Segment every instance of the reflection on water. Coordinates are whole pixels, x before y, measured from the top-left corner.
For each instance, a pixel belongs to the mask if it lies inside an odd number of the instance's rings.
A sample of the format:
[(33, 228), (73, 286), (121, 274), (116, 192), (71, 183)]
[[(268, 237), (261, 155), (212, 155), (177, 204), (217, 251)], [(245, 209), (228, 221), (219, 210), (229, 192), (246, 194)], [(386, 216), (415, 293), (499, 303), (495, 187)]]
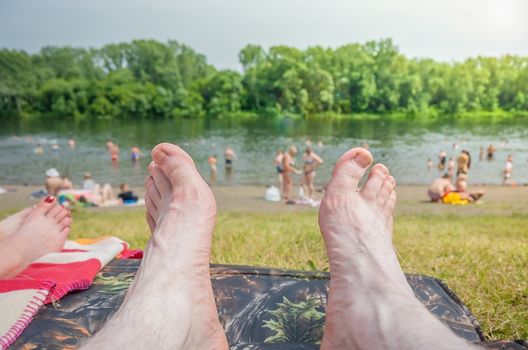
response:
[[(85, 172), (89, 170), (98, 182), (109, 182), (116, 186), (122, 181), (141, 186), (145, 176), (149, 150), (156, 144), (164, 141), (177, 143), (192, 155), (205, 179), (209, 177), (207, 158), (215, 153), (219, 160), (218, 184), (272, 184), (276, 179), (273, 161), (276, 150), (295, 143), (302, 152), (306, 138), (312, 139), (314, 149), (325, 161), (315, 180), (319, 185), (328, 180), (333, 165), (339, 156), (348, 149), (366, 142), (377, 161), (387, 164), (400, 184), (427, 184), (441, 173), (435, 168), (428, 173), (426, 162), (429, 157), (436, 163), (438, 152), (442, 149), (455, 158), (462, 149), (470, 150), (473, 159), (470, 179), (472, 183), (500, 184), (502, 168), (509, 152), (514, 156), (513, 179), (518, 183), (528, 183), (528, 125), (521, 117), (494, 123), (452, 119), (430, 122), (415, 120), (378, 119), (374, 120), (316, 120), (259, 118), (242, 120), (226, 119), (139, 121), (121, 121), (97, 120), (77, 122), (52, 120), (24, 121), (2, 121), (0, 132), (0, 184), (19, 183), (42, 183), (46, 168), (55, 167), (63, 174), (67, 174), (79, 185)], [(233, 173), (229, 179), (223, 169), (223, 150), (230, 145), (238, 154)], [(111, 138), (121, 147), (121, 161), (118, 166), (112, 166), (104, 145)], [(497, 147), (496, 160), (490, 161), (478, 161), (479, 147), (486, 147), (491, 143)], [(137, 164), (130, 161), (129, 149), (138, 145), (147, 157)], [(42, 156), (32, 152), (39, 142), (46, 151)], [(68, 138), (76, 139), (77, 149), (68, 149)], [(51, 151), (52, 143), (58, 143), (60, 149)], [(508, 140), (507, 146), (500, 147), (504, 140)], [(318, 141), (322, 141), (323, 147), (316, 146)], [(454, 143), (459, 145), (458, 149), (451, 148)]]

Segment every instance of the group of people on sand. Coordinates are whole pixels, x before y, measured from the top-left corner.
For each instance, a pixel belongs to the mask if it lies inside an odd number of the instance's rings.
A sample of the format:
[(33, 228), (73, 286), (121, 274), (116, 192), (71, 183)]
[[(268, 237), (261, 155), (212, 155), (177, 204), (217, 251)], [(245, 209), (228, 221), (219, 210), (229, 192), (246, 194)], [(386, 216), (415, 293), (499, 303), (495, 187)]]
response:
[(295, 158), (298, 152), (295, 145), (291, 145), (286, 152), (278, 150), (275, 156), (274, 163), (278, 176), (279, 185), (282, 190), (281, 196), (285, 203), (290, 204), (296, 203), (291, 198), (291, 194), (293, 187), (293, 174), (301, 175), (301, 181), (300, 185), (304, 196), (307, 200), (312, 200), (314, 195), (315, 189), (314, 182), (316, 174), (316, 169), (323, 164), (323, 160), (319, 155), (315, 153), (310, 145), (307, 145), (302, 156), (302, 169), (296, 166)]
[(440, 150), (438, 157), (439, 159), (437, 167), (441, 171), (447, 170), (442, 177), (434, 180), (427, 192), (430, 199), (433, 202), (449, 204), (466, 204), (475, 202), (481, 198), (484, 194), (484, 190), (478, 190), (469, 192), (468, 187), (468, 176), (471, 165), (471, 156), (469, 150), (462, 150), (455, 161), (451, 157), (447, 161), (447, 154), (444, 150)]
[[(427, 310), (414, 294), (405, 277), (392, 244), (393, 212), (396, 203), (395, 180), (383, 164), (373, 164), (373, 157), (366, 149), (356, 148), (348, 151), (337, 161), (319, 210), (319, 225), (328, 255), (331, 273), (323, 339), (321, 345), (322, 350), (346, 350), (360, 346), (368, 349), (403, 348), (471, 349), (476, 347), (456, 335)], [(216, 218), (216, 207), (213, 194), (198, 172), (192, 158), (179, 147), (164, 143), (156, 146), (152, 152), (153, 162), (148, 166), (149, 176), (145, 181), (146, 191), (147, 222), (152, 235), (139, 269), (119, 309), (101, 330), (80, 345), (80, 349), (228, 349), (228, 342), (220, 322), (210, 278), (210, 253)], [(14, 277), (29, 264), (45, 254), (59, 251), (69, 233), (72, 219), (69, 210), (57, 205), (54, 197), (48, 196), (33, 208), (29, 208), (0, 221), (0, 278)], [(359, 183), (369, 168), (371, 170), (363, 187), (359, 189)], [(286, 160), (292, 159), (292, 153), (287, 152)]]
[(57, 169), (51, 168), (46, 171), (45, 187), (47, 194), (57, 198), (61, 205), (66, 206), (71, 206), (79, 204), (85, 206), (100, 206), (116, 204), (120, 201), (123, 203), (128, 203), (137, 202), (138, 198), (129, 188), (128, 184), (124, 183), (120, 184), (120, 192), (116, 199), (111, 185), (107, 183), (103, 185), (96, 183), (89, 172), (84, 173), (84, 180), (80, 188), (75, 188), (68, 176), (61, 177)]

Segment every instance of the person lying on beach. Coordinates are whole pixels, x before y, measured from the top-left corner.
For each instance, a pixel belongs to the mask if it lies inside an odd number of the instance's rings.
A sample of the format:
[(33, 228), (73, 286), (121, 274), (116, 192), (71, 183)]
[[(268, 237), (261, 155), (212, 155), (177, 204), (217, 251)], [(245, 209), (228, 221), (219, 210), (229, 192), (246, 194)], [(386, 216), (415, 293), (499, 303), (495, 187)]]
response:
[(102, 205), (107, 202), (110, 202), (115, 199), (113, 191), (111, 185), (107, 183), (102, 186), (94, 181), (92, 178), (91, 173), (87, 172), (84, 174), (83, 190), (87, 191), (82, 202), (89, 203), (98, 206)]
[(129, 187), (127, 183), (123, 183), (119, 186), (121, 191), (118, 195), (118, 199), (119, 198), (124, 202), (122, 203), (137, 202), (138, 200), (138, 196), (133, 193), (129, 188)]
[(14, 277), (35, 261), (44, 255), (61, 250), (69, 233), (72, 220), (70, 211), (61, 206), (58, 206), (53, 196), (47, 196), (34, 207), (27, 208), (0, 221), (0, 279), (10, 278)]
[(450, 180), (451, 176), (446, 173), (440, 178), (433, 181), (430, 187), (427, 192), (428, 195), (431, 201), (441, 203), (443, 198), (447, 193), (452, 192), (454, 188)]
[[(383, 164), (374, 165), (363, 188), (359, 189), (358, 184), (372, 164), (373, 158), (366, 149), (354, 148), (345, 153), (337, 162), (319, 210), (319, 225), (329, 258), (331, 276), (324, 333), (321, 345), (322, 350), (376, 349), (471, 349), (475, 347), (456, 335), (431, 314), (415, 296), (404, 275), (392, 243), (393, 227), (393, 212), (396, 202), (395, 181)], [(150, 175), (145, 181), (146, 189), (147, 221), (152, 234), (140, 267), (119, 309), (101, 330), (81, 344), (80, 349), (157, 349), (228, 350), (228, 343), (220, 322), (211, 283), (209, 266), (212, 240), (217, 211), (214, 197), (209, 187), (200, 175), (191, 157), (179, 147), (164, 142), (152, 150), (153, 161), (148, 168)]]
[(477, 201), (484, 196), (485, 192), (484, 190), (478, 190), (468, 191), (468, 185), (467, 176), (465, 175), (460, 175), (457, 179), (455, 186), (455, 192), (459, 193), (462, 199), (468, 200), (468, 201), (472, 203)]

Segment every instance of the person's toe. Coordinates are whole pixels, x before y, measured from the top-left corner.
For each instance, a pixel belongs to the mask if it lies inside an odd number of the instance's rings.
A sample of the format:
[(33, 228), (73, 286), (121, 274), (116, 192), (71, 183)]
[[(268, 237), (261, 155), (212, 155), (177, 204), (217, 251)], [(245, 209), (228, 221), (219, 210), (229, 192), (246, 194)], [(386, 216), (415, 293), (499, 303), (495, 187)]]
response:
[(72, 219), (70, 215), (68, 215), (64, 217), (58, 222), (61, 232), (64, 228), (68, 227), (71, 227)]
[[(57, 222), (59, 222), (61, 217), (65, 214), (63, 213), (67, 213), (67, 210), (63, 207), (59, 205), (56, 205), (44, 215), (46, 216), (53, 219)], [(59, 218), (58, 220), (55, 218)]]
[(361, 179), (373, 161), (372, 155), (365, 148), (353, 148), (342, 155), (337, 162), (334, 168), (332, 178), (328, 187), (328, 190), (339, 190), (344, 189), (351, 190), (356, 190)]
[(33, 216), (34, 215), (46, 215), (52, 210), (56, 207), (56, 200), (54, 196), (49, 195), (39, 202), (32, 211), (28, 214), (27, 218), (29, 218)]
[(393, 177), (389, 175), (389, 176), (386, 177), (378, 194), (376, 202), (380, 208), (383, 208), (390, 195), (394, 189), (395, 185), (395, 181)]
[(152, 234), (154, 232), (156, 228), (156, 224), (154, 219), (153, 218), (151, 213), (149, 212), (147, 212), (146, 215), (146, 220), (148, 224), (149, 228)]
[(167, 143), (161, 143), (154, 147), (151, 153), (153, 160), (165, 174), (171, 183), (173, 187), (189, 181), (194, 181), (201, 178), (197, 170), (191, 157), (179, 147), (175, 145)]
[(64, 218), (69, 217), (71, 217), (71, 213), (70, 210), (65, 208), (61, 206), (56, 207), (61, 209), (54, 215), (54, 220), (57, 222), (61, 222)]
[(149, 195), (152, 204), (156, 206), (157, 207), (161, 200), (161, 195), (156, 186), (155, 185), (154, 180), (152, 176), (149, 176), (145, 181), (145, 190), (146, 188), (145, 196)]
[(389, 173), (388, 169), (384, 165), (380, 164), (376, 164), (372, 169), (366, 182), (361, 192), (364, 197), (369, 200), (375, 201), (376, 200), (383, 185)]
[(384, 215), (391, 218), (394, 211), (397, 200), (397, 196), (395, 191), (393, 190), (390, 194), (383, 207), (383, 211)]
[(158, 202), (153, 201), (151, 197), (151, 192), (147, 191), (145, 194), (145, 203), (147, 210), (148, 214), (149, 212), (153, 218), (156, 217), (157, 217), (158, 209), (158, 204), (160, 204), (159, 200)]
[(149, 166), (149, 172), (151, 175), (153, 180), (151, 186), (151, 188), (147, 187), (147, 191), (151, 192), (151, 199), (155, 202), (159, 202), (162, 196), (170, 195), (172, 190), (172, 186), (169, 180), (165, 174), (159, 166), (158, 167), (153, 161)]

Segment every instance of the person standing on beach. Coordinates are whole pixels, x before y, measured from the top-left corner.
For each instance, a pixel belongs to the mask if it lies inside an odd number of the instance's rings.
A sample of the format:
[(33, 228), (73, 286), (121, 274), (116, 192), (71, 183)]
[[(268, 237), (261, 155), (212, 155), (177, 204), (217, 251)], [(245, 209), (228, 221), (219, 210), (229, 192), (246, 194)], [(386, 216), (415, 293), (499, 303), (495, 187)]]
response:
[(211, 155), (208, 159), (208, 163), (210, 168), (211, 186), (215, 186), (216, 185), (217, 173), (217, 159), (216, 155)]
[(512, 174), (513, 164), (513, 158), (511, 154), (509, 154), (505, 163), (505, 166), (503, 172), (503, 185), (507, 185), (510, 179)]
[(290, 196), (293, 186), (293, 181), (292, 177), (293, 173), (298, 174), (302, 172), (294, 167), (294, 158), (297, 153), (297, 148), (293, 145), (289, 147), (288, 152), (284, 153), (282, 164), (283, 174), (283, 198), (287, 204), (293, 204), (293, 201), (291, 201)]
[(307, 147), (304, 153), (303, 158), (303, 181), (305, 189), (305, 193), (307, 194), (309, 199), (311, 199), (315, 190), (314, 187), (314, 181), (316, 173), (315, 171), (317, 167), (318, 167), (323, 163), (323, 159), (314, 152), (311, 147)]
[(274, 165), (276, 170), (278, 174), (278, 177), (279, 187), (282, 192), (283, 182), (283, 167), (282, 162), (283, 164), (284, 153), (283, 151), (279, 149), (276, 154), (274, 161)]

